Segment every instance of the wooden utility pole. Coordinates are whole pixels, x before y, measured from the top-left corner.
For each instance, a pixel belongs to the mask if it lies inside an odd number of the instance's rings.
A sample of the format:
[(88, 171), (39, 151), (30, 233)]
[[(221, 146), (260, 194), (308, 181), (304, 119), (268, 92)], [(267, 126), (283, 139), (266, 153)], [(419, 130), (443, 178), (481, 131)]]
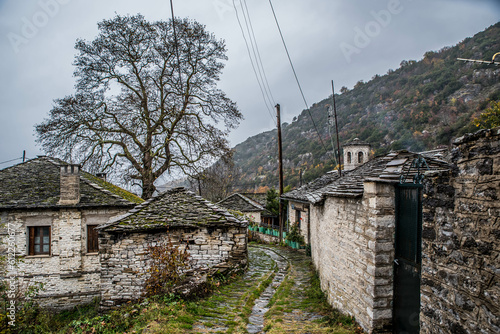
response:
[(335, 121), (336, 130), (337, 144), (337, 153), (339, 168), (339, 176), (342, 176), (341, 167), (341, 162), (340, 149), (339, 140), (338, 127), (337, 118), (336, 107), (334, 91), (334, 84), (332, 79), (331, 84), (332, 82), (332, 91), (333, 105)]
[(279, 218), (278, 216), (279, 222), (279, 242), (282, 243), (283, 225), (283, 210), (281, 197), (283, 193), (283, 177), (282, 154), (282, 143), (281, 132), (280, 109), (280, 105), (278, 104), (276, 105), (277, 115), (277, 127), (278, 137), (279, 169)]
[(198, 187), (199, 195), (201, 198), (201, 185), (200, 176), (198, 176), (197, 179)]

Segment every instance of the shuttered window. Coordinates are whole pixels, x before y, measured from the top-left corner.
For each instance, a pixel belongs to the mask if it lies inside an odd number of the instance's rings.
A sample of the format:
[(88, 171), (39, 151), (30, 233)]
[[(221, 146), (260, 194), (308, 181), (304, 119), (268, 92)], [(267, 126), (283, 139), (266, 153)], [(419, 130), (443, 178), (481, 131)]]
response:
[(28, 227), (29, 239), (28, 243), (29, 255), (50, 255), (51, 234), (51, 230), (50, 226), (32, 226)]
[(95, 228), (99, 225), (87, 225), (87, 252), (89, 253), (93, 253), (98, 252), (98, 233), (96, 229)]

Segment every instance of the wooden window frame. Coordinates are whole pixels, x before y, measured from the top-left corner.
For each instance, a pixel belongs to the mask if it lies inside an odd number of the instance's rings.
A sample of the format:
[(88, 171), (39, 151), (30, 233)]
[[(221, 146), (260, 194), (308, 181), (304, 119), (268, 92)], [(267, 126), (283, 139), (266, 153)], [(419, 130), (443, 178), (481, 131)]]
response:
[(99, 225), (87, 225), (87, 253), (99, 253), (98, 236), (98, 232), (94, 229)]
[[(28, 226), (28, 255), (32, 256), (43, 255), (51, 255), (51, 226)], [(43, 242), (43, 236), (39, 234), (41, 232), (43, 228), (48, 228), (49, 234), (48, 248), (48, 252), (43, 252), (43, 247), (45, 244)], [(42, 251), (36, 252), (35, 249), (35, 237), (37, 233), (40, 238), (40, 250)]]
[(301, 229), (301, 222), (302, 214), (301, 210), (295, 210), (295, 218), (296, 222), (298, 225), (299, 229)]

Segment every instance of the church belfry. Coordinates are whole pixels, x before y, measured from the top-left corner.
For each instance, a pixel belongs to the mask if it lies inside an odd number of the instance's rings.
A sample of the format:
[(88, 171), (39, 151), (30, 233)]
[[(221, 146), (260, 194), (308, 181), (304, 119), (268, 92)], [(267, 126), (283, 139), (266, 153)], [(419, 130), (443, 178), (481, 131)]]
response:
[(370, 144), (363, 142), (357, 138), (348, 143), (343, 146), (344, 170), (348, 171), (356, 168), (361, 165), (365, 163), (369, 160)]

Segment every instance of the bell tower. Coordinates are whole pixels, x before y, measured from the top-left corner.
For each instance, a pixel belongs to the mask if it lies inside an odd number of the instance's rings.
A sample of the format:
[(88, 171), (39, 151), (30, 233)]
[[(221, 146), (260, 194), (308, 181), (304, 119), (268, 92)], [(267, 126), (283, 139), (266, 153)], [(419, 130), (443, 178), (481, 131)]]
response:
[(348, 143), (343, 146), (343, 152), (344, 170), (348, 171), (356, 168), (361, 165), (365, 163), (369, 160), (370, 144), (363, 142), (358, 138), (355, 139)]

